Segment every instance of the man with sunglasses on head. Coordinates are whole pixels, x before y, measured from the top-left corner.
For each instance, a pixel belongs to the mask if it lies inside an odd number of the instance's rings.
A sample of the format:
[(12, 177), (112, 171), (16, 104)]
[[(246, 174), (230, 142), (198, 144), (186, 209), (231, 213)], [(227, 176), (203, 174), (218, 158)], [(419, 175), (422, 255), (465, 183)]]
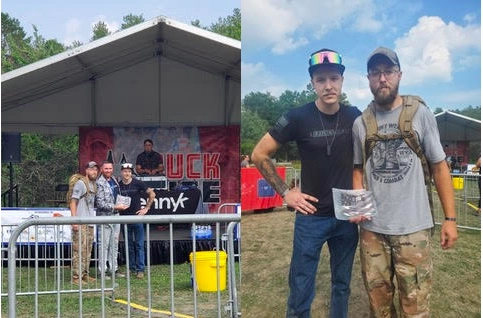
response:
[[(255, 147), (252, 154), (252, 160), (266, 180), (284, 199), (288, 206), (296, 210), (294, 232), (293, 249), (289, 277), (289, 285), (290, 291), (287, 303), (286, 317), (310, 317), (311, 306), (315, 293), (315, 280), (322, 247), (327, 242), (330, 254), (331, 284), (330, 318), (347, 318), (351, 275), (354, 256), (358, 240), (357, 225), (349, 222), (336, 219), (332, 196), (332, 188), (352, 189), (352, 178), (353, 156), (351, 131), (353, 122), (360, 112), (356, 107), (345, 105), (339, 103), (342, 92), (344, 67), (341, 56), (337, 52), (327, 49), (323, 49), (310, 54), (308, 72), (318, 99), (305, 105), (291, 109), (280, 117), (275, 125), (261, 139)], [(296, 141), (301, 162), (301, 186), (290, 189), (288, 185), (280, 178), (272, 161), (272, 157), (281, 146), (290, 141)]]
[[(363, 115), (356, 120), (353, 127), (354, 145), (354, 165), (353, 180), (355, 189), (366, 188), (374, 193), (378, 213), (371, 218), (355, 217), (350, 221), (360, 224), (360, 250), (362, 275), (369, 298), (371, 317), (398, 317), (393, 300), (395, 287), (392, 277), (396, 276), (399, 295), (399, 317), (430, 317), (429, 302), (432, 280), (432, 262), (430, 252), (430, 243), (431, 229), (434, 225), (432, 218), (421, 160), (401, 135), (401, 129), (408, 130), (409, 127), (399, 128), (399, 117), (406, 107), (415, 107), (407, 103), (408, 97), (399, 95), (398, 89), (402, 74), (398, 57), (395, 52), (382, 46), (371, 53), (367, 63), (369, 85), (374, 98)], [(446, 155), (441, 144), (436, 120), (431, 110), (417, 99), (418, 105), (411, 123), (426, 157), (445, 215), (445, 220), (442, 225), (440, 239), (442, 249), (450, 249), (457, 239), (456, 216), (451, 178), (445, 159)], [(367, 152), (366, 134), (372, 125), (368, 124), (367, 111), (374, 113), (377, 136), (372, 152)]]
[[(119, 212), (128, 208), (125, 204), (116, 202), (119, 191), (119, 183), (113, 175), (113, 163), (109, 161), (104, 161), (101, 167), (101, 174), (97, 180), (96, 211), (96, 216), (119, 216)], [(104, 279), (110, 279), (108, 275), (107, 270), (120, 279), (126, 276), (118, 270), (118, 253), (120, 229), (120, 223), (116, 224), (107, 224), (99, 225), (98, 230), (99, 252), (99, 272)]]
[[(122, 215), (144, 215), (149, 212), (155, 198), (155, 193), (153, 189), (148, 187), (145, 182), (133, 178), (133, 164), (129, 163), (125, 163), (121, 165), (121, 175), (122, 179), (119, 183), (120, 189), (120, 195), (130, 198), (130, 203), (128, 208), (120, 213)], [(141, 224), (128, 224), (127, 227), (126, 239), (128, 243), (129, 266), (131, 273), (140, 279), (144, 278), (145, 261), (144, 240), (144, 224), (140, 223)], [(146, 204), (143, 208), (141, 205), (141, 200), (146, 198), (148, 197)]]

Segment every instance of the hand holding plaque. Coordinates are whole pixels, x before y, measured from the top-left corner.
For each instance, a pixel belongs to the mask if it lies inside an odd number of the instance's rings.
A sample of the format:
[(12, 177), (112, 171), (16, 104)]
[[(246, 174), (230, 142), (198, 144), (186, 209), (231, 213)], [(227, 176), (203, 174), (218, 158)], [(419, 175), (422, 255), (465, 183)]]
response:
[(127, 205), (125, 206), (129, 207), (131, 202), (131, 198), (128, 196), (117, 195), (116, 201), (115, 205)]
[(376, 207), (376, 203), (372, 192), (363, 189), (357, 190), (348, 190), (333, 188), (333, 194), (334, 206), (335, 214), (336, 218), (343, 220), (348, 220), (353, 217), (357, 217), (362, 216), (369, 218), (376, 214), (377, 210)]

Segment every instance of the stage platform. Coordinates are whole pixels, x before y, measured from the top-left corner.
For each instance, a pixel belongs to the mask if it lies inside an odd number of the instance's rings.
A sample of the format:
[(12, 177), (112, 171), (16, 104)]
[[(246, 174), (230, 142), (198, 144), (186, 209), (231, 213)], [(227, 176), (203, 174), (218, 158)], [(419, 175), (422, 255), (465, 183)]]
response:
[[(170, 264), (170, 244), (169, 235), (170, 237), (169, 225), (152, 225), (149, 232), (151, 265), (160, 264)], [(173, 263), (177, 264), (189, 262), (189, 255), (192, 251), (191, 225), (175, 224), (173, 227), (173, 241), (174, 245), (173, 254)], [(215, 226), (212, 224), (213, 234), (213, 239), (196, 239), (196, 251), (204, 251), (213, 250), (216, 248), (215, 231)], [(121, 233), (119, 248), (119, 264), (125, 264), (125, 256), (126, 254), (123, 236)], [(225, 226), (220, 225), (220, 233), (225, 233)], [(237, 253), (237, 244), (235, 244), (235, 253)], [(147, 250), (147, 233), (146, 235), (146, 252)], [(222, 248), (221, 241), (220, 242), (220, 248)]]

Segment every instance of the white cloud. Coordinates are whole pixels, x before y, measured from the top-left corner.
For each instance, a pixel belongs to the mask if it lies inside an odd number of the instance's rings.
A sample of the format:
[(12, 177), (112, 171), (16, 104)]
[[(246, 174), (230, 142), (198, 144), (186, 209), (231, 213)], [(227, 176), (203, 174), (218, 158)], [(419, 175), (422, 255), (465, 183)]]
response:
[(281, 93), (288, 89), (287, 85), (280, 80), (280, 77), (278, 77), (266, 68), (266, 66), (262, 63), (246, 63), (242, 62), (241, 66), (242, 72), (242, 87), (241, 92), (242, 97), (251, 92), (268, 92), (275, 96), (280, 96)]
[(74, 41), (82, 41), (81, 39), (85, 38), (87, 36), (82, 36), (81, 33), (85, 33), (85, 32), (82, 28), (81, 21), (77, 18), (70, 18), (65, 24), (65, 33), (63, 43), (67, 46), (71, 45)]
[[(288, 44), (292, 34), (302, 23), (290, 10), (289, 5), (280, 0), (263, 1), (253, 0), (244, 0), (242, 3), (242, 11), (243, 41), (252, 47), (272, 47), (277, 46), (277, 53), (287, 50), (289, 51), (294, 50)], [(292, 40), (292, 43), (298, 45), (300, 42)]]
[(69, 19), (65, 24), (65, 33), (63, 41), (64, 45), (71, 45), (75, 41), (79, 41), (85, 44), (90, 42), (93, 35), (93, 28), (98, 22), (103, 21), (107, 26), (108, 29), (112, 34), (120, 29), (120, 23), (114, 20), (108, 21), (106, 15), (98, 15), (91, 19), (91, 22), (87, 25), (86, 21), (82, 22), (82, 20), (78, 18), (74, 17)]
[(343, 92), (347, 94), (349, 101), (360, 109), (365, 109), (366, 107), (372, 99), (372, 95), (369, 86), (367, 77), (364, 75), (356, 72), (346, 71), (344, 74)]
[(472, 13), (470, 14), (466, 14), (463, 18), (464, 21), (468, 23), (472, 23), (476, 18), (476, 14)]
[(373, 4), (373, 0), (342, 0), (336, 1), (302, 0), (297, 1), (287, 0), (242, 0), (242, 17), (244, 49), (271, 48), (273, 54), (284, 54), (307, 44), (314, 39), (320, 40), (327, 32), (345, 27), (349, 27), (358, 32), (376, 32), (382, 28), (382, 23), (373, 18), (376, 11)]
[[(479, 89), (474, 89), (472, 90), (459, 91), (446, 94), (444, 92), (441, 97), (441, 99), (446, 103), (444, 104), (453, 105), (462, 105), (465, 107), (472, 103), (476, 100), (480, 100), (481, 96), (481, 90)], [(474, 104), (471, 106), (480, 106), (480, 104)]]
[(470, 62), (479, 56), (481, 31), (479, 26), (471, 25), (463, 27), (452, 22), (446, 23), (439, 17), (431, 16), (424, 16), (419, 19), (417, 24), (413, 27), (402, 37), (395, 41), (396, 46), (395, 50), (399, 56), (403, 73), (402, 85), (416, 85), (426, 81), (437, 81), (448, 82), (452, 80), (455, 69), (461, 70), (468, 66)]

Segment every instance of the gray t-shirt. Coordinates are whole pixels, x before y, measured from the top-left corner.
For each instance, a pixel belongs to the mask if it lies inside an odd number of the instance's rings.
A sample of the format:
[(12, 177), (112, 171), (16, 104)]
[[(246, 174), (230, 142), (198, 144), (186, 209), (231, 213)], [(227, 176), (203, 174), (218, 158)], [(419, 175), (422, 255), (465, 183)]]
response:
[[(362, 228), (379, 233), (393, 235), (403, 235), (434, 227), (433, 223), (424, 179), (424, 174), (420, 160), (417, 156), (401, 138), (377, 142), (365, 166), (365, 173), (368, 189), (374, 193), (377, 207), (377, 213), (371, 220), (361, 223)], [(428, 107), (421, 104), (413, 119), (413, 128), (416, 132), (429, 163), (436, 163), (445, 159), (445, 154), (441, 144), (437, 123), (434, 116)], [(402, 107), (400, 106), (390, 111), (376, 112), (378, 132), (384, 134), (399, 133), (398, 122)], [(363, 162), (363, 144), (365, 140), (365, 130), (362, 117), (358, 117), (353, 126), (354, 150), (354, 164), (360, 166)]]
[(89, 181), (89, 186), (90, 190), (86, 196), (81, 199), (82, 195), (86, 193), (87, 189), (84, 182), (82, 180), (78, 180), (74, 185), (72, 192), (72, 199), (78, 199), (77, 212), (77, 217), (84, 217), (97, 216), (94, 208), (95, 196), (94, 192), (95, 185), (93, 181)]

